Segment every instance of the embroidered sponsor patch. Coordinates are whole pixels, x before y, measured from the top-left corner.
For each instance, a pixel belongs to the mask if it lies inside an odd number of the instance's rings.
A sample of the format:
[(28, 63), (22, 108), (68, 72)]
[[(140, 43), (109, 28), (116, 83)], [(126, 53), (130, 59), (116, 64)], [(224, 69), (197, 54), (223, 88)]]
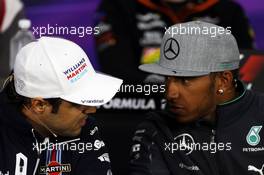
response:
[(67, 78), (67, 80), (71, 82), (72, 83), (76, 82), (77, 81), (81, 78), (88, 72), (88, 68), (86, 62), (86, 61), (83, 57), (79, 62), (69, 68), (63, 72), (64, 74)]
[(58, 162), (54, 161), (50, 162), (47, 166), (41, 166), (40, 169), (40, 174), (56, 175), (59, 175), (64, 172), (71, 172), (71, 165), (69, 164), (59, 164)]
[(102, 99), (100, 100), (96, 99), (94, 100), (81, 100), (81, 103), (85, 104), (94, 103), (102, 103), (105, 101)]

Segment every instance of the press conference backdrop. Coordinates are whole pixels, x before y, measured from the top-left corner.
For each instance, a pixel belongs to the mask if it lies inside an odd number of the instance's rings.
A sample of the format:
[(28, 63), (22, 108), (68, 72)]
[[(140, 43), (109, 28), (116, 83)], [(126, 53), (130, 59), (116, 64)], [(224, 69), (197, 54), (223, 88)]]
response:
[[(95, 11), (100, 1), (101, 0), (35, 0), (22, 0), (25, 4), (25, 11), (26, 15), (32, 22), (32, 28), (46, 27), (49, 25), (54, 27), (58, 26), (73, 27), (87, 27), (91, 26), (93, 27), (96, 22), (98, 17)], [(235, 0), (242, 5), (244, 9), (255, 32), (256, 48), (259, 50), (264, 50), (264, 33), (263, 35), (264, 27), (263, 19), (264, 11), (264, 1), (255, 1), (253, 2), (249, 0)], [(94, 49), (93, 35), (86, 35), (84, 36), (76, 34), (68, 34), (64, 35), (60, 34), (53, 34), (55, 35), (70, 39), (71, 40), (78, 43), (88, 54), (93, 64), (96, 68), (100, 68), (96, 58), (96, 55)], [(39, 34), (35, 33), (35, 37), (39, 37)]]

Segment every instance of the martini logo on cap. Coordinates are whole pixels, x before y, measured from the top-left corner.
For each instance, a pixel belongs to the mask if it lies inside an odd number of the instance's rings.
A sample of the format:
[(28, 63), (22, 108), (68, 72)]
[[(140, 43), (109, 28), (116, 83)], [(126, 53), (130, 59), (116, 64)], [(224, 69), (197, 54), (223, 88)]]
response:
[(170, 38), (165, 42), (164, 47), (164, 54), (165, 58), (169, 60), (173, 60), (178, 56), (180, 49), (179, 44), (176, 39), (172, 38)]
[(87, 67), (87, 65), (85, 61), (86, 61), (83, 57), (80, 61), (71, 67), (67, 69), (67, 70), (63, 72), (67, 77), (68, 80), (72, 83), (76, 82), (78, 80), (82, 77), (83, 77), (84, 74), (88, 72)]
[(47, 165), (49, 166), (46, 166), (40, 167), (40, 174), (56, 175), (60, 175), (64, 172), (71, 172), (71, 165), (69, 164), (59, 164), (58, 162), (54, 161), (51, 162)]

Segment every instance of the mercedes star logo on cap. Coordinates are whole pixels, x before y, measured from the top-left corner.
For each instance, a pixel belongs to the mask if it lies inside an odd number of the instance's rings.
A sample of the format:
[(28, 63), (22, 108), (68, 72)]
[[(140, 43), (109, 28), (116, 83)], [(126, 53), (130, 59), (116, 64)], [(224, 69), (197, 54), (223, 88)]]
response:
[(179, 49), (179, 45), (176, 39), (172, 38), (169, 38), (166, 42), (164, 46), (164, 55), (166, 59), (171, 60), (175, 59), (178, 56), (180, 48)]

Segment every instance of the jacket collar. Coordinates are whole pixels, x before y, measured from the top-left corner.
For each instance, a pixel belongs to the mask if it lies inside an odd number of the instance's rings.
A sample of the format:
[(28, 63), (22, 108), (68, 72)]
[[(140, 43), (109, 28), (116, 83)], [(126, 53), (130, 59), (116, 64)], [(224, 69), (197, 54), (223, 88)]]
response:
[(224, 127), (226, 127), (230, 125), (243, 117), (242, 113), (243, 114), (245, 114), (248, 109), (252, 103), (252, 102), (254, 99), (254, 93), (253, 95), (252, 91), (246, 90), (246, 89), (242, 82), (239, 81), (238, 83), (238, 87), (241, 95), (234, 99), (224, 103), (217, 106), (216, 114), (217, 118), (217, 126)]

